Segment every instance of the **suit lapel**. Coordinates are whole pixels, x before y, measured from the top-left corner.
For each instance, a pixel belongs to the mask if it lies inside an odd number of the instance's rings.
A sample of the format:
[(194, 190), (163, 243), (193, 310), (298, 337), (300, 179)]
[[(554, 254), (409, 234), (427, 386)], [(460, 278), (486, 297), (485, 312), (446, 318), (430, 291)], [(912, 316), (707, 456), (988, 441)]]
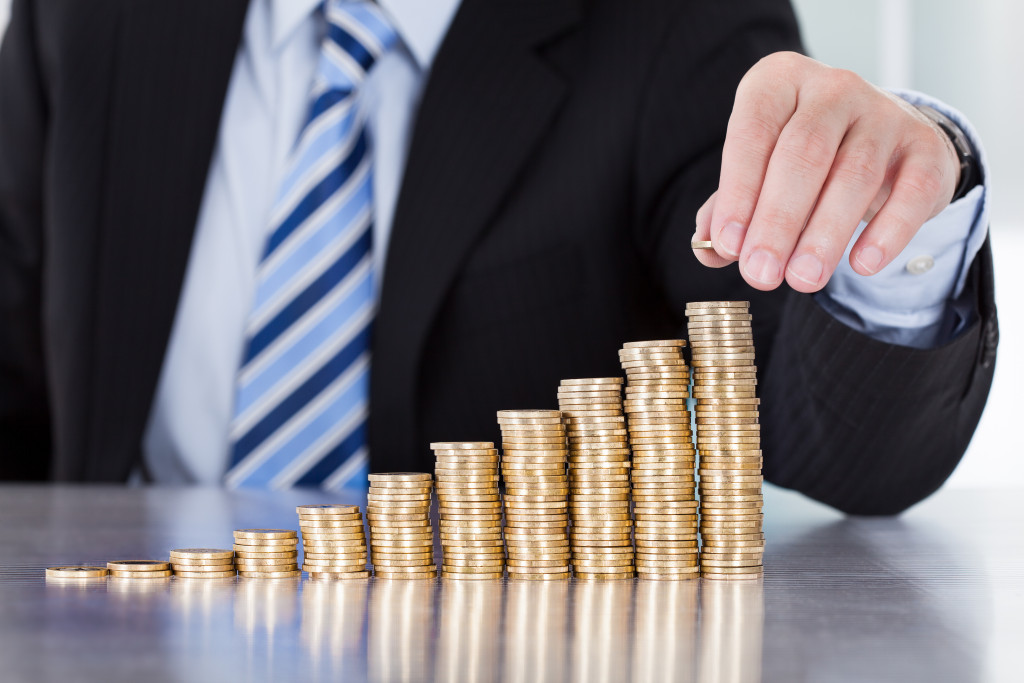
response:
[(465, 0), (438, 54), (420, 108), (394, 221), (379, 312), (375, 324), (371, 422), (371, 452), (387, 458), (390, 464), (416, 464), (416, 401), (420, 354), (435, 316), (469, 251), (548, 128), (564, 97), (564, 83), (539, 58), (536, 47), (578, 21), (578, 8), (573, 0)]
[(86, 477), (111, 477), (111, 466), (102, 460), (116, 457), (118, 469), (126, 473), (139, 448), (171, 328), (219, 124), (221, 111), (249, 0), (180, 0), (166, 3), (124, 1), (122, 5), (105, 168), (107, 191), (102, 201), (97, 261), (93, 397)]

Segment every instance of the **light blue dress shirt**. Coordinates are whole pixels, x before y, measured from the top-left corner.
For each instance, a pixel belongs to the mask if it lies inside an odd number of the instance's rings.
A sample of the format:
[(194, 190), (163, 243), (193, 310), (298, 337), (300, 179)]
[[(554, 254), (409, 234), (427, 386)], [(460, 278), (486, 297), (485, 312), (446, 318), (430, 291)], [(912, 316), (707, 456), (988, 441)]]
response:
[[(243, 348), (245, 326), (256, 284), (256, 271), (269, 227), (271, 206), (290, 150), (302, 126), (318, 57), (322, 19), (316, 10), (322, 0), (251, 0), (227, 95), (177, 312), (143, 443), (147, 468), (156, 482), (219, 484), (229, 461), (228, 427), (232, 416), (236, 375)], [(927, 224), (897, 261), (872, 278), (860, 277), (844, 261), (819, 299), (824, 307), (844, 322), (879, 339), (911, 345), (932, 345), (950, 299), (962, 288), (966, 269), (983, 241), (987, 225), (985, 188), (979, 187)], [(399, 46), (380, 59), (368, 76), (360, 96), (374, 157), (374, 259), (378, 274), (382, 275), (398, 192), (421, 91), (435, 54), (459, 5), (459, 0), (378, 0), (400, 35)], [(980, 151), (977, 137), (963, 117), (940, 103), (928, 101), (960, 124)], [(908, 262), (921, 263), (931, 257), (935, 265), (918, 275), (907, 270)], [(926, 101), (918, 94), (900, 93), (912, 101)]]

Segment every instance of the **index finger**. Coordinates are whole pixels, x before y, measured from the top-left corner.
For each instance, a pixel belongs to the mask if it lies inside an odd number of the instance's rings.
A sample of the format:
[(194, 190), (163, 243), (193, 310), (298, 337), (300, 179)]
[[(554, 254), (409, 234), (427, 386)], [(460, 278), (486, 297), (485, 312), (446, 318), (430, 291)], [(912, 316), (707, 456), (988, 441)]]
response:
[(775, 79), (763, 79), (756, 65), (741, 82), (738, 88), (724, 143), (720, 182), (711, 223), (711, 237), (718, 255), (731, 260), (738, 260), (745, 234), (755, 210), (772, 153), (783, 129), (794, 113), (797, 105), (796, 88), (791, 82), (780, 83)]

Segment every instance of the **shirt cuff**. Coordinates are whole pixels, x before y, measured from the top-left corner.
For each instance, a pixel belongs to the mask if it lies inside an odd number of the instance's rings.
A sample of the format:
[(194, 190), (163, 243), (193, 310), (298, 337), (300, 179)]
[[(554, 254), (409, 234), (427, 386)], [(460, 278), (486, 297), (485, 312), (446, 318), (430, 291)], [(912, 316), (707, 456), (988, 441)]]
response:
[(912, 104), (928, 105), (952, 119), (967, 136), (976, 154), (983, 181), (925, 224), (895, 260), (874, 276), (862, 276), (853, 271), (849, 263), (851, 248), (866, 226), (861, 222), (832, 278), (816, 299), (823, 308), (843, 323), (879, 341), (917, 348), (933, 348), (950, 340), (969, 323), (969, 312), (957, 309), (952, 303), (962, 293), (970, 266), (985, 240), (988, 228), (987, 158), (976, 131), (961, 113), (934, 99), (917, 92), (892, 90), (896, 94)]

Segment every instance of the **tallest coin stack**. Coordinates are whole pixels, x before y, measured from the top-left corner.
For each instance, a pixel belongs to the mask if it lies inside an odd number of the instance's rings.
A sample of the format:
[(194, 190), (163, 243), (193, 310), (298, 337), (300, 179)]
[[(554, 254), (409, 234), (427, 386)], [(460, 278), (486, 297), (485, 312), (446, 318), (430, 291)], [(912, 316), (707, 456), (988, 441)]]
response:
[(711, 579), (753, 579), (762, 576), (763, 534), (761, 456), (755, 356), (749, 302), (723, 301), (687, 304), (689, 340), (692, 348), (693, 394), (695, 399), (700, 505), (701, 557), (701, 576)]

